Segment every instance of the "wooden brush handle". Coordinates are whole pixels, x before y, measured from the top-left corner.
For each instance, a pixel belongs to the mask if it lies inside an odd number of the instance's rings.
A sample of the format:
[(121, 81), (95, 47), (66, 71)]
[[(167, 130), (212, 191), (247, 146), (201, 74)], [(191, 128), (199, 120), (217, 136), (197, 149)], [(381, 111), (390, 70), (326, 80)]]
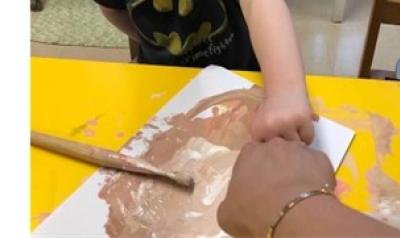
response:
[(32, 131), (31, 134), (31, 144), (38, 147), (58, 153), (96, 165), (111, 168), (144, 174), (165, 175), (165, 172), (159, 169), (143, 159), (137, 158), (133, 158), (105, 149), (85, 144), (64, 139)]
[(58, 153), (78, 159), (82, 160), (86, 162), (105, 167), (109, 167), (119, 169), (123, 169), (123, 164), (121, 160), (121, 155), (110, 150), (99, 148), (85, 144), (64, 139), (40, 133), (32, 131), (31, 134), (31, 144), (34, 146)]
[(146, 160), (139, 158), (132, 158), (113, 151), (92, 146), (85, 144), (64, 139), (36, 132), (32, 131), (31, 134), (31, 144), (38, 147), (61, 154), (90, 163), (104, 167), (112, 168), (137, 173), (151, 175), (156, 175), (168, 178), (180, 185), (190, 187), (194, 185), (194, 180), (189, 176), (185, 174), (167, 172), (154, 166)]
[[(105, 149), (89, 145), (60, 138), (37, 132), (31, 131), (31, 144), (34, 146), (68, 156), (77, 159), (100, 166), (144, 174), (164, 175), (166, 173), (142, 159), (138, 158), (133, 158)], [(128, 165), (128, 159), (130, 162)]]

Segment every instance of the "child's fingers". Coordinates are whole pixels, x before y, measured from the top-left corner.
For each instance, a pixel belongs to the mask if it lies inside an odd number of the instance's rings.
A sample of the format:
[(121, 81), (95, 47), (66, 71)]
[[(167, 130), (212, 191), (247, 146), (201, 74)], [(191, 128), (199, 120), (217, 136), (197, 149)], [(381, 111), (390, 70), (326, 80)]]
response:
[(287, 130), (283, 132), (281, 137), (286, 140), (291, 141), (301, 141), (299, 134), (295, 128), (292, 129), (288, 130)]
[(278, 128), (262, 126), (264, 127), (257, 127), (253, 128), (253, 140), (260, 142), (266, 142), (275, 137), (279, 136), (279, 131), (276, 129)]
[(299, 134), (302, 141), (308, 145), (310, 145), (312, 142), (314, 138), (314, 127), (311, 121), (308, 121), (302, 125), (299, 129)]
[(314, 112), (312, 114), (312, 120), (317, 122), (317, 120), (318, 122), (320, 117), (318, 113)]

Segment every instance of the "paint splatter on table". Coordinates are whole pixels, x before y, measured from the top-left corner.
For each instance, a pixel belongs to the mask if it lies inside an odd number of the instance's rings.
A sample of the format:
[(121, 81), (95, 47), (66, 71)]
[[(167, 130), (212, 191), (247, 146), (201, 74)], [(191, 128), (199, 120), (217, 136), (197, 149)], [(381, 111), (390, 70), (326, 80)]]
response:
[[(373, 112), (366, 112), (345, 104), (337, 108), (327, 108), (324, 104), (322, 99), (318, 97), (314, 104), (316, 108), (321, 114), (328, 115), (333, 119), (357, 131), (356, 142), (361, 141), (370, 141), (370, 143), (362, 145), (367, 153), (360, 156), (357, 152), (351, 150), (344, 160), (340, 169), (338, 177), (338, 185), (336, 189), (336, 193), (343, 202), (354, 207), (354, 202), (357, 201), (358, 209), (380, 220), (396, 227), (400, 228), (400, 183), (399, 179), (392, 175), (400, 175), (399, 154), (395, 155), (394, 148), (400, 137), (400, 131), (391, 120), (383, 116)], [(368, 166), (362, 166), (367, 164), (368, 162)]]

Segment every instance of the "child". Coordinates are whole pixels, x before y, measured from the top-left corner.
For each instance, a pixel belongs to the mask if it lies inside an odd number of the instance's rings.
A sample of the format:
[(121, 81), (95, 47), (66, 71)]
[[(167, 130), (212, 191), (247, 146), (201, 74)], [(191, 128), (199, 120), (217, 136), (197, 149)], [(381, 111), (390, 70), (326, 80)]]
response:
[(261, 69), (265, 86), (265, 99), (259, 108), (252, 126), (252, 134), (255, 140), (268, 141), (274, 137), (281, 137), (287, 140), (302, 141), (308, 145), (313, 141), (314, 133), (312, 121), (317, 119), (310, 106), (305, 83), (303, 66), (288, 8), (283, 0), (149, 0), (96, 0), (107, 19), (132, 39), (139, 43), (138, 61), (144, 63), (202, 67), (212, 64), (220, 65), (230, 69), (253, 70)]

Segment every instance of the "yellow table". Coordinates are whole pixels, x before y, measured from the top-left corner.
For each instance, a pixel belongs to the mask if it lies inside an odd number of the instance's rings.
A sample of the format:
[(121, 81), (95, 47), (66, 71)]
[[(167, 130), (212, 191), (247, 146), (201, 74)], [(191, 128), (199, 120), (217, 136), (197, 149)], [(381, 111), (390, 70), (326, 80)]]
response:
[[(134, 133), (194, 76), (198, 73), (200, 69), (190, 68), (162, 67), (141, 65), (38, 58), (32, 58), (31, 105), (31, 129), (115, 150), (120, 149)], [(377, 207), (370, 200), (377, 200), (377, 191), (371, 188), (375, 183), (384, 187), (400, 185), (400, 130), (395, 128), (400, 128), (400, 83), (317, 76), (307, 76), (307, 83), (314, 108), (321, 114), (346, 125), (357, 131), (357, 135), (345, 160), (337, 175), (339, 182), (340, 197), (343, 202), (360, 211), (371, 213)], [(95, 171), (95, 167), (35, 148), (31, 148), (31, 228), (34, 229), (38, 224), (73, 192)], [(236, 72), (258, 84), (262, 83), (260, 73)], [(368, 181), (367, 176), (372, 176), (372, 185)], [(374, 170), (375, 166), (382, 170)], [(377, 179), (374, 183), (374, 175)]]

